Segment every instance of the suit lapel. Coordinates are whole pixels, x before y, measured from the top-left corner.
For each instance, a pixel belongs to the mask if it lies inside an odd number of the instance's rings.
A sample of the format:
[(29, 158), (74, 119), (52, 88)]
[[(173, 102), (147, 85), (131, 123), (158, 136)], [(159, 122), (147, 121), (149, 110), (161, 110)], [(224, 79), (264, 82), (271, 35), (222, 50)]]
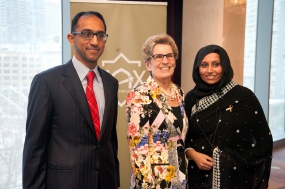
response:
[(102, 72), (100, 67), (98, 67), (99, 72), (102, 79), (104, 91), (105, 105), (105, 107), (103, 119), (101, 129), (100, 139), (102, 137), (106, 128), (106, 122), (108, 118), (111, 106), (111, 92), (109, 92), (113, 90), (111, 88), (111, 84), (110, 82), (106, 77), (104, 72)]
[(80, 79), (73, 65), (71, 60), (65, 64), (65, 68), (63, 69), (62, 76), (66, 78), (67, 79), (63, 80), (63, 84), (69, 92), (80, 109), (82, 113), (86, 119), (90, 127), (96, 138), (95, 132), (91, 116), (88, 105), (86, 99), (84, 91), (82, 87), (82, 82), (81, 84)]

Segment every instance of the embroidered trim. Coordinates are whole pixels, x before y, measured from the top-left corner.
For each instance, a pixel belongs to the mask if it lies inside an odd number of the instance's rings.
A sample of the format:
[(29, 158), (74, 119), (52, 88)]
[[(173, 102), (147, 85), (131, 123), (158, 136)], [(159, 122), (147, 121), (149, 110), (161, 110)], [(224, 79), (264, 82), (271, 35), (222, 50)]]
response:
[(234, 81), (229, 82), (226, 86), (221, 89), (222, 90), (221, 94), (217, 94), (215, 93), (209, 96), (207, 96), (198, 101), (198, 106), (197, 108), (197, 104), (196, 104), (192, 107), (191, 116), (195, 115), (195, 114), (204, 110), (214, 103), (218, 101), (219, 98), (221, 98), (228, 92), (237, 85)]
[(213, 174), (212, 189), (220, 189), (220, 167), (219, 163), (220, 153), (222, 152), (219, 148), (215, 148), (213, 151)]

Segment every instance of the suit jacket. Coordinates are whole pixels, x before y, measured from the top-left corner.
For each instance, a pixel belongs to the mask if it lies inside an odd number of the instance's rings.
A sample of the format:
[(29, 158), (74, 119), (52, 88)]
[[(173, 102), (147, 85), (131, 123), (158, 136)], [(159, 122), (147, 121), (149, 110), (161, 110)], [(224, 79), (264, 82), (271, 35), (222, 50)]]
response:
[(101, 188), (108, 189), (114, 189), (120, 185), (119, 180), (119, 164), (117, 156), (118, 147), (116, 129), (118, 102), (118, 81), (108, 73), (98, 67), (103, 82), (105, 98), (105, 109), (103, 121), (101, 127), (101, 135), (98, 141), (96, 137), (91, 116), (83, 88), (80, 80), (71, 60), (65, 64), (58, 66), (43, 72), (35, 76), (32, 82), (29, 97), (26, 127), (26, 136), (23, 154), (23, 189), (97, 189), (98, 182), (101, 183)]

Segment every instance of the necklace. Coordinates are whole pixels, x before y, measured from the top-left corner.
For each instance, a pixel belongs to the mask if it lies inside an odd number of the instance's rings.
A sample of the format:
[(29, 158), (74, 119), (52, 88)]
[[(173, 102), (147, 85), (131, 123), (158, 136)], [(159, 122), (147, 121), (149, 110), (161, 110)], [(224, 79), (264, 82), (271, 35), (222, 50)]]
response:
[(162, 93), (165, 95), (166, 99), (167, 100), (172, 101), (176, 100), (177, 94), (177, 87), (172, 83), (171, 82), (170, 89), (170, 93), (167, 92), (160, 87)]
[[(211, 133), (209, 139), (200, 125), (199, 123), (199, 119), (197, 117), (197, 113), (196, 116), (196, 122), (198, 126), (202, 132), (204, 136), (209, 144), (211, 148), (211, 150), (214, 150), (214, 145), (216, 137), (217, 135), (218, 137), (218, 131), (219, 125), (221, 121), (221, 112), (219, 106), (219, 98), (217, 102), (216, 116), (216, 120), (217, 122), (215, 130), (212, 134)], [(217, 146), (219, 146), (219, 138), (217, 138), (218, 142), (217, 140)], [(196, 107), (197, 108), (199, 105), (196, 106)], [(213, 136), (213, 140), (212, 138)], [(211, 141), (212, 139), (212, 143)]]

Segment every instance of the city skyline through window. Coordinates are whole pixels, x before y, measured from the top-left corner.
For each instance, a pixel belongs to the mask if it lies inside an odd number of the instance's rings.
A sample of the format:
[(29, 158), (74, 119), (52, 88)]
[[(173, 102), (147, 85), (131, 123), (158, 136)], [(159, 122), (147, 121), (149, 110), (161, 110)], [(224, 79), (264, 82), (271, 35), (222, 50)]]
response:
[(271, 60), (270, 77), (270, 81), (269, 118), (269, 124), (274, 138), (280, 140), (278, 139), (284, 138), (285, 134), (285, 124), (284, 120), (285, 114), (285, 21), (284, 23), (285, 17), (285, 0), (275, 0), (274, 3), (273, 21), (272, 32)]
[(61, 32), (62, 28), (61, 21), (61, 0), (22, 0), (12, 1), (0, 0), (0, 15), (1, 13), (0, 29), (0, 105), (0, 189), (22, 189), (22, 156), (25, 133), (26, 117), (29, 90), (32, 79), (38, 73), (51, 67), (53, 67), (62, 63), (62, 55)]

